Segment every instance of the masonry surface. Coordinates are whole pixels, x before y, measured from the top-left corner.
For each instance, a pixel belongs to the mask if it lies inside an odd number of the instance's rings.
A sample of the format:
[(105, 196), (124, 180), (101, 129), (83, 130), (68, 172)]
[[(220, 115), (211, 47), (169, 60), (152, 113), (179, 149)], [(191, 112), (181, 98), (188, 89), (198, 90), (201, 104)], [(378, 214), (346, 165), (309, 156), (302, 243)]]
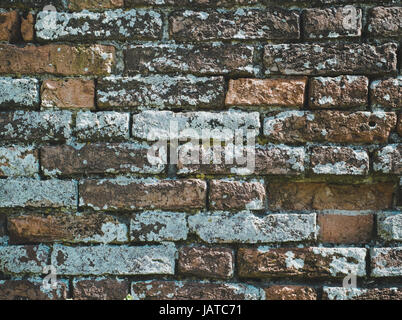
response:
[[(400, 0), (220, 0), (0, 0), (0, 299), (134, 299), (402, 299), (402, 4)], [(211, 146), (193, 144), (201, 132), (209, 138), (220, 138), (227, 147), (237, 131), (245, 143), (247, 134), (255, 140), (255, 166), (253, 171), (239, 163), (191, 163), (173, 160), (171, 140), (159, 149), (159, 163), (149, 158), (155, 142), (168, 139), (171, 120), (177, 124), (178, 149), (211, 155)], [(43, 288), (44, 266), (54, 266), (58, 280), (56, 288)], [(357, 276), (357, 288), (343, 288), (343, 279), (351, 273)]]

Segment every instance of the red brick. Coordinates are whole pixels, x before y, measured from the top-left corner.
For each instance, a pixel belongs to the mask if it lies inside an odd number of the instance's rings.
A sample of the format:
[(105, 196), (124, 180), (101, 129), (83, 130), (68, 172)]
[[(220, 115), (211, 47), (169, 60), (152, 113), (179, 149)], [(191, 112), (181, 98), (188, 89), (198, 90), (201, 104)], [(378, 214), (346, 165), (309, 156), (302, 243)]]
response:
[(402, 77), (398, 78), (390, 78), (382, 80), (379, 80), (372, 82), (370, 87), (371, 91), (371, 98), (373, 106), (377, 107), (392, 108), (402, 108)]
[(122, 8), (124, 5), (124, 0), (70, 0), (68, 6), (69, 9), (75, 11), (81, 11), (87, 9), (94, 11), (106, 9), (111, 9)]
[(20, 19), (19, 15), (17, 11), (12, 11), (8, 12), (0, 12), (0, 41), (17, 42), (20, 37)]
[(376, 7), (372, 9), (368, 23), (368, 31), (371, 36), (380, 37), (399, 37), (399, 40), (402, 34), (402, 7), (398, 7)]
[(73, 279), (73, 294), (74, 300), (122, 300), (127, 297), (129, 290), (129, 284), (127, 280), (107, 279), (94, 280), (86, 279)]
[(4, 282), (0, 281), (0, 300), (63, 300), (67, 299), (67, 294), (68, 290), (67, 286), (64, 282), (58, 281), (57, 289), (52, 289), (48, 291), (43, 290), (42, 285), (42, 279), (39, 278), (34, 280), (5, 280)]
[(264, 299), (269, 300), (317, 300), (317, 292), (314, 288), (302, 286), (290, 285), (274, 285), (264, 289), (266, 298)]
[(27, 17), (22, 17), (21, 22), (21, 31), (22, 39), (27, 42), (33, 41), (34, 39), (34, 25), (35, 21), (34, 17), (32, 13), (29, 13), (25, 16)]

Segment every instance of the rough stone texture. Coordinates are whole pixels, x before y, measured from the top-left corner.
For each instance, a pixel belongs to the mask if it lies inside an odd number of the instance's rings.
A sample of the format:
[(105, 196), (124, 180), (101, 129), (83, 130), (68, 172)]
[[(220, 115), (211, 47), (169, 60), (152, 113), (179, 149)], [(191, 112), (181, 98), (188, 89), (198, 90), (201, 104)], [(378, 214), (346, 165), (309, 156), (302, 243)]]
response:
[(172, 244), (167, 244), (151, 246), (115, 246), (103, 245), (87, 247), (71, 247), (55, 244), (51, 256), (51, 264), (56, 267), (59, 275), (100, 275), (104, 274), (127, 275), (174, 274), (176, 247)]
[(150, 281), (141, 281), (133, 282), (131, 288), (132, 297), (136, 300), (259, 300), (264, 294), (262, 290), (256, 287), (250, 285), (238, 283), (213, 283), (189, 281), (164, 281), (152, 280)]
[(370, 92), (372, 104), (374, 107), (393, 108), (402, 108), (402, 76), (397, 78), (390, 78), (383, 80), (377, 80), (372, 82), (370, 86)]
[(294, 107), (303, 107), (304, 103), (304, 93), (307, 82), (307, 78), (301, 78), (297, 79), (243, 79), (229, 80), (229, 88), (225, 100), (225, 104), (229, 106), (239, 105), (240, 106), (271, 106)]
[(267, 184), (267, 193), (270, 197), (269, 206), (270, 210), (382, 210), (392, 208), (392, 198), (396, 186), (392, 183), (354, 184), (347, 185), (323, 183), (298, 182), (284, 183), (272, 182)]
[(33, 109), (39, 104), (39, 91), (38, 89), (39, 85), (38, 80), (34, 79), (19, 79), (5, 78), (1, 77), (0, 80), (0, 109), (11, 107), (24, 107), (28, 108)]
[(340, 76), (336, 77), (320, 77), (312, 78), (310, 82), (309, 99), (309, 107), (313, 109), (340, 108), (345, 109), (357, 107), (363, 107), (368, 105), (368, 78), (361, 76)]
[(77, 184), (73, 181), (45, 180), (44, 181), (29, 179), (14, 180), (6, 179), (8, 180), (0, 179), (0, 208), (23, 208), (75, 208), (77, 205)]
[(69, 13), (64, 12), (42, 11), (37, 14), (35, 27), (37, 39), (47, 41), (51, 40), (56, 41), (121, 40), (135, 39), (144, 40), (153, 40), (160, 39), (162, 35), (162, 17), (160, 13), (150, 10), (134, 10), (124, 11), (120, 9), (112, 11), (108, 11), (100, 13), (88, 12), (90, 11)]
[(5, 214), (0, 214), (0, 245), (5, 240), (7, 232), (6, 227), (7, 223), (7, 219)]
[(392, 248), (371, 248), (371, 277), (397, 277), (402, 275), (402, 247), (396, 247)]
[(402, 241), (402, 215), (398, 212), (391, 213), (381, 213), (377, 214), (377, 232), (380, 237), (384, 240), (389, 241)]
[(399, 288), (376, 288), (372, 289), (356, 288), (332, 287), (323, 287), (323, 295), (324, 299), (333, 300), (402, 300), (402, 290)]
[(319, 229), (318, 239), (322, 242), (327, 243), (344, 244), (367, 243), (371, 241), (374, 237), (374, 216), (371, 214), (358, 215), (326, 214), (319, 214), (317, 217), (317, 222)]
[(74, 300), (122, 300), (126, 298), (128, 294), (129, 290), (129, 283), (127, 280), (113, 279), (79, 279), (73, 279), (73, 292)]
[(147, 179), (141, 180), (120, 178), (112, 180), (85, 180), (80, 183), (80, 206), (97, 210), (122, 210), (145, 209), (176, 210), (190, 210), (201, 209), (205, 207), (206, 195), (206, 184), (204, 181), (195, 179), (179, 180), (165, 180)]
[(185, 10), (173, 12), (169, 17), (169, 33), (172, 38), (179, 41), (195, 41), (239, 39), (250, 40), (255, 39), (268, 40), (299, 39), (300, 35), (299, 24), (299, 12), (280, 8), (274, 9), (242, 9), (227, 11), (197, 11)]
[(132, 174), (136, 173), (159, 174), (164, 172), (166, 166), (165, 162), (167, 150), (162, 147), (156, 155), (160, 157), (150, 157), (152, 164), (148, 159), (148, 153), (152, 150), (149, 145), (132, 143), (92, 143), (76, 147), (67, 145), (59, 146), (45, 146), (41, 148), (41, 168), (43, 173), (48, 176), (67, 176), (97, 174)]
[(213, 248), (196, 246), (198, 247), (182, 247), (179, 251), (178, 270), (182, 275), (197, 276), (203, 278), (222, 278), (224, 279), (232, 277), (234, 272), (234, 255), (233, 250), (226, 248)]
[(34, 15), (30, 12), (25, 16), (27, 17), (22, 16), (21, 19), (21, 34), (22, 38), (25, 42), (29, 42), (34, 40), (34, 26), (35, 20)]
[(319, 247), (303, 248), (274, 248), (261, 247), (257, 248), (239, 248), (237, 258), (239, 276), (247, 278), (272, 277), (306, 277), (311, 278), (334, 277), (344, 277), (350, 271), (361, 277), (366, 275), (365, 265), (366, 249), (360, 248), (323, 248)]
[(216, 180), (210, 181), (209, 206), (211, 210), (260, 210), (264, 209), (265, 197), (265, 190), (264, 183), (256, 181), (251, 182)]
[(315, 174), (342, 175), (366, 175), (369, 171), (369, 156), (366, 150), (362, 149), (356, 149), (349, 147), (316, 146), (311, 149), (310, 164), (311, 171)]
[(58, 280), (56, 289), (50, 289), (48, 290), (44, 289), (42, 283), (44, 279), (38, 278), (23, 280), (0, 280), (0, 300), (67, 300), (68, 283), (64, 281)]
[(29, 45), (24, 47), (19, 47), (12, 45), (4, 44), (0, 44), (0, 60), (4, 62), (0, 66), (0, 74), (50, 74), (66, 76), (69, 75), (103, 75), (110, 74), (115, 61), (115, 48), (112, 46), (96, 45), (75, 47), (62, 44), (52, 44), (40, 46)]
[(172, 73), (176, 72), (200, 75), (253, 75), (255, 71), (253, 65), (254, 47), (250, 45), (220, 43), (185, 44), (149, 44), (133, 45), (128, 48), (125, 53), (125, 60), (126, 72), (130, 74), (147, 73)]
[(63, 242), (78, 243), (83, 242), (106, 243), (128, 241), (127, 232), (127, 226), (116, 218), (112, 216), (100, 213), (83, 214), (59, 213), (49, 215), (31, 214), (12, 216), (8, 217), (8, 230), (10, 239), (10, 243), (18, 243)]
[(172, 241), (186, 240), (188, 232), (187, 222), (185, 213), (173, 212), (167, 212), (147, 211), (145, 212), (137, 213), (133, 214), (130, 224), (130, 240), (135, 242)]
[(39, 166), (38, 151), (31, 146), (24, 147), (15, 145), (17, 146), (5, 147), (0, 147), (0, 177), (9, 177), (28, 176), (32, 176), (39, 173)]
[(144, 106), (159, 107), (163, 106), (172, 107), (183, 107), (187, 106), (198, 107), (216, 107), (223, 106), (224, 102), (224, 79), (221, 77), (196, 77), (192, 75), (183, 76), (153, 75), (147, 76), (137, 75), (133, 77), (108, 77), (99, 81), (97, 88), (97, 102), (100, 109), (115, 107), (133, 107)]
[(73, 109), (78, 108), (82, 108), (95, 109), (95, 86), (93, 80), (71, 79), (59, 80), (53, 79), (55, 80), (46, 80), (42, 83), (41, 90), (41, 106), (47, 108)]
[(69, 0), (68, 3), (68, 7), (70, 10), (77, 11), (81, 11), (87, 9), (89, 9), (93, 11), (105, 9), (113, 9), (120, 8), (124, 6), (124, 0)]
[(390, 37), (399, 37), (399, 40), (402, 35), (402, 7), (377, 7), (372, 9), (368, 23), (367, 30), (371, 36)]
[[(22, 245), (20, 246), (0, 246), (0, 272), (7, 274), (42, 274), (43, 267), (47, 266), (47, 261), (49, 256), (50, 248), (42, 245)], [(1, 287), (1, 281), (0, 284)]]
[(157, 6), (175, 6), (179, 7), (183, 6), (192, 7), (196, 6), (197, 7), (232, 7), (236, 5), (255, 5), (260, 2), (257, 0), (125, 0), (125, 5), (129, 7), (132, 6), (142, 5)]
[(391, 144), (393, 145), (388, 145), (384, 147), (377, 151), (374, 158), (373, 169), (375, 171), (383, 173), (398, 174), (402, 174), (402, 144)]
[(362, 111), (354, 112), (328, 111), (318, 111), (314, 112), (302, 111), (286, 111), (264, 119), (264, 134), (270, 141), (285, 143), (295, 143), (311, 141), (321, 142), (360, 143), (386, 143), (388, 139), (390, 132), (396, 125), (396, 114), (391, 112), (366, 112)]
[(397, 131), (397, 133), (400, 135), (398, 136), (402, 136), (402, 114), (401, 112), (398, 116)]
[(43, 8), (50, 3), (54, 6), (57, 8), (55, 9), (61, 10), (66, 7), (64, 5), (64, 0), (0, 0), (0, 7), (3, 8), (12, 8), (31, 9), (29, 8), (41, 9)]
[(216, 212), (212, 213), (204, 212), (193, 215), (188, 217), (189, 226), (191, 231), (196, 233), (202, 240), (211, 243), (261, 243), (306, 241), (315, 239), (315, 234), (316, 226), (315, 222), (316, 214), (267, 214), (262, 216), (258, 216), (246, 211), (234, 214), (227, 212)]
[(10, 11), (8, 12), (0, 12), (0, 41), (15, 42), (19, 40), (20, 36), (20, 31), (19, 26), (20, 20), (19, 16), (18, 11)]
[(397, 62), (397, 46), (394, 42), (376, 46), (368, 44), (346, 43), (329, 43), (327, 44), (269, 44), (265, 46), (264, 57), (264, 63), (267, 69), (266, 74), (305, 75), (322, 75), (347, 74), (359, 74), (376, 75), (387, 74), (396, 72)]
[(265, 293), (265, 299), (268, 300), (317, 300), (317, 292), (314, 288), (302, 286), (290, 285), (274, 285), (264, 289)]
[(362, 10), (351, 6), (343, 7), (319, 9), (307, 9), (303, 11), (304, 37), (311, 39), (335, 38), (352, 37), (356, 37), (361, 36), (362, 29), (362, 25), (361, 21), (362, 17)]

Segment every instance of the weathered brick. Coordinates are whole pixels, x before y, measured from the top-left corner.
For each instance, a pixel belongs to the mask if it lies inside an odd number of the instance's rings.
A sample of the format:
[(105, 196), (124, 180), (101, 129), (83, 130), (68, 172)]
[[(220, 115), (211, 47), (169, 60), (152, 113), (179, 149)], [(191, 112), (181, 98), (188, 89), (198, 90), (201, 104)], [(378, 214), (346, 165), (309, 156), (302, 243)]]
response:
[(264, 57), (264, 63), (267, 69), (266, 74), (307, 75), (323, 75), (346, 74), (358, 74), (377, 75), (395, 73), (397, 65), (397, 45), (394, 43), (387, 43), (382, 45), (376, 46), (368, 44), (346, 43), (329, 43), (327, 44), (269, 44), (265, 46)]
[(251, 39), (262, 39), (266, 40), (271, 39), (299, 39), (300, 35), (299, 24), (299, 12), (280, 8), (274, 9), (239, 9), (235, 11), (197, 11), (185, 10), (173, 12), (169, 17), (169, 33), (172, 38), (179, 41), (229, 40), (236, 39), (250, 40)]
[(15, 42), (19, 40), (20, 36), (20, 20), (19, 16), (18, 11), (11, 11), (7, 12), (0, 12), (0, 41), (2, 41)]
[(398, 116), (397, 129), (397, 133), (400, 135), (398, 136), (402, 136), (402, 114), (401, 112)]
[(378, 172), (396, 174), (402, 174), (402, 144), (392, 144), (384, 147), (379, 150), (375, 153), (373, 165), (373, 170)]
[(21, 34), (22, 38), (25, 42), (29, 42), (34, 40), (34, 28), (35, 20), (34, 15), (30, 12), (24, 17), (23, 15), (21, 18)]
[(371, 277), (397, 277), (402, 275), (402, 247), (395, 247), (391, 248), (371, 248)]
[(394, 212), (390, 213), (381, 213), (377, 214), (377, 232), (380, 237), (384, 240), (389, 241), (402, 241), (402, 215), (398, 212)]
[(356, 107), (363, 107), (368, 105), (368, 78), (361, 76), (340, 76), (336, 77), (320, 77), (312, 78), (310, 82), (309, 99), (309, 107), (313, 109), (338, 108), (346, 109)]
[(209, 201), (211, 210), (260, 210), (264, 209), (265, 197), (265, 190), (264, 183), (256, 181), (252, 182), (216, 180), (212, 180), (210, 183)]
[(368, 174), (369, 168), (369, 156), (366, 150), (348, 147), (316, 146), (311, 149), (310, 164), (311, 171), (315, 174), (342, 175), (364, 175)]
[(0, 77), (0, 109), (11, 107), (24, 107), (34, 109), (39, 103), (39, 84), (38, 80), (26, 78), (27, 79), (15, 79), (4, 77)]
[(234, 268), (234, 255), (233, 250), (226, 248), (218, 248), (216, 247), (212, 248), (196, 246), (198, 247), (183, 247), (179, 250), (178, 269), (180, 273), (184, 275), (197, 276), (203, 278), (230, 278), (233, 276)]
[(75, 208), (77, 205), (77, 184), (73, 181), (49, 180), (42, 181), (31, 179), (16, 180), (2, 179), (0, 182), (0, 208), (61, 208)]
[(0, 147), (0, 177), (32, 176), (39, 173), (39, 164), (38, 151), (31, 146), (24, 147), (20, 146), (12, 146), (8, 147)]
[(145, 76), (141, 75), (137, 75), (133, 77), (109, 77), (99, 80), (97, 88), (97, 100), (99, 108), (103, 109), (113, 107), (131, 107), (146, 106), (159, 107), (163, 106), (174, 107), (182, 107), (186, 106), (199, 107), (216, 107), (223, 106), (224, 102), (224, 81), (223, 77), (196, 77), (191, 75), (183, 76), (155, 75)]
[(152, 242), (153, 241), (171, 241), (186, 240), (188, 232), (187, 222), (185, 213), (177, 212), (169, 212), (148, 211), (144, 212), (133, 214), (130, 224), (130, 240), (135, 242), (144, 241)]
[(397, 108), (402, 108), (402, 78), (401, 76), (397, 78), (390, 78), (383, 80), (378, 80), (371, 82), (370, 89), (372, 104), (374, 107)]
[(14, 8), (29, 9), (33, 8), (38, 9), (42, 9), (46, 6), (50, 4), (57, 8), (55, 9), (61, 10), (65, 8), (64, 3), (65, 5), (65, 0), (0, 0), (0, 7), (3, 8)]
[(128, 7), (141, 5), (158, 6), (173, 6), (178, 7), (182, 6), (195, 7), (193, 6), (200, 7), (232, 7), (236, 5), (254, 5), (260, 2), (257, 0), (125, 0), (125, 5)]
[(57, 244), (53, 246), (53, 250), (51, 256), (51, 263), (57, 270), (58, 274), (63, 275), (100, 275), (104, 274), (125, 275), (140, 275), (163, 274), (174, 274), (176, 247), (170, 243), (168, 244), (149, 246), (113, 246), (105, 245), (81, 247), (70, 247)]
[(128, 241), (127, 232), (128, 234), (127, 226), (118, 219), (110, 215), (94, 213), (86, 214), (70, 214), (57, 213), (52, 215), (29, 214), (13, 216), (8, 217), (8, 230), (10, 239), (10, 243), (25, 243), (54, 242), (58, 241), (74, 243), (87, 242), (101, 243), (122, 242)]
[(374, 7), (371, 12), (368, 23), (367, 30), (371, 36), (382, 37), (399, 37), (399, 40), (402, 35), (402, 7)]
[(356, 37), (361, 36), (362, 22), (361, 24), (362, 14), (362, 10), (352, 6), (348, 6), (344, 7), (336, 7), (321, 9), (316, 8), (312, 9), (305, 9), (303, 12), (304, 36), (310, 39), (337, 38), (350, 37)]
[(402, 300), (402, 292), (401, 288), (376, 288), (372, 289), (358, 288), (331, 287), (330, 287), (323, 287), (323, 298), (330, 300)]
[(129, 283), (127, 280), (117, 279), (82, 279), (78, 278), (73, 280), (73, 292), (74, 300), (124, 300), (127, 296), (129, 292)]
[(4, 62), (0, 66), (0, 74), (50, 74), (66, 76), (69, 75), (106, 75), (111, 73), (115, 60), (115, 48), (111, 46), (98, 45), (86, 46), (81, 45), (76, 47), (62, 44), (52, 44), (40, 46), (28, 45), (24, 47), (19, 47), (12, 45), (4, 44), (0, 44), (0, 60)]
[(124, 0), (69, 0), (68, 3), (68, 7), (70, 10), (77, 11), (81, 11), (87, 9), (91, 10), (92, 11), (106, 9), (115, 9), (124, 7)]
[(267, 192), (270, 200), (268, 204), (271, 210), (380, 210), (392, 208), (392, 199), (395, 186), (393, 183), (356, 184), (346, 185), (323, 183), (297, 182), (272, 182), (267, 185)]
[(95, 88), (94, 81), (90, 80), (74, 79), (68, 79), (60, 80), (54, 79), (52, 80), (46, 80), (42, 83), (41, 90), (41, 106), (47, 108), (58, 108), (62, 109), (69, 108), (73, 109), (78, 108), (82, 108), (95, 109)]
[(203, 212), (188, 217), (189, 226), (191, 231), (194, 232), (203, 240), (210, 243), (260, 243), (287, 242), (306, 241), (315, 239), (315, 233), (316, 227), (315, 222), (316, 214), (271, 214), (260, 216), (247, 212), (240, 212), (235, 214), (227, 212), (217, 212), (213, 213)]
[(265, 293), (265, 299), (268, 300), (317, 300), (317, 292), (314, 288), (302, 286), (290, 285), (274, 285), (264, 289)]
[(116, 141), (127, 140), (129, 137), (129, 123), (130, 113), (122, 113), (110, 111), (111, 112), (97, 112), (97, 113), (86, 111), (78, 111), (76, 118), (76, 125), (74, 129), (74, 135), (81, 141)]
[(317, 142), (356, 143), (387, 143), (390, 132), (396, 126), (396, 114), (391, 112), (367, 112), (363, 111), (353, 112), (347, 112), (326, 110), (313, 112), (303, 111), (288, 111), (282, 112), (264, 119), (264, 134), (271, 141), (285, 143), (296, 143), (312, 141)]
[(0, 245), (5, 240), (7, 232), (6, 230), (7, 220), (6, 215), (0, 213)]
[(225, 104), (231, 106), (235, 105), (248, 106), (271, 106), (294, 107), (303, 107), (304, 103), (304, 93), (307, 81), (307, 78), (301, 78), (297, 79), (243, 79), (229, 80), (229, 88), (226, 97)]
[(7, 274), (42, 274), (42, 270), (45, 265), (47, 265), (47, 261), (49, 256), (50, 248), (45, 246), (39, 245), (22, 245), (20, 246), (0, 246), (0, 272)]
[(154, 179), (142, 180), (121, 178), (112, 180), (86, 180), (81, 182), (80, 187), (80, 206), (90, 208), (97, 210), (122, 210), (145, 209), (176, 210), (191, 210), (204, 208), (206, 199), (206, 184), (204, 181), (195, 179), (179, 180), (158, 180)]
[(303, 248), (274, 248), (261, 247), (257, 248), (239, 248), (237, 257), (239, 277), (248, 278), (271, 277), (306, 277), (310, 278), (339, 277), (347, 275), (350, 271), (360, 277), (366, 275), (365, 265), (366, 249), (360, 248), (325, 248), (321, 247)]
[(162, 17), (160, 13), (152, 10), (134, 10), (124, 11), (118, 8), (118, 10), (102, 12), (88, 12), (90, 11), (69, 13), (65, 12), (42, 11), (37, 14), (35, 27), (36, 33), (36, 37), (40, 40), (50, 41), (111, 40), (126, 40), (130, 39), (151, 40), (161, 39), (162, 33)]
[(133, 282), (131, 288), (132, 297), (136, 300), (259, 300), (264, 294), (262, 290), (256, 287), (250, 285), (238, 283), (210, 283), (190, 281), (164, 281), (152, 280), (150, 281), (141, 281)]
[(67, 300), (68, 284), (66, 281), (60, 280), (57, 281), (57, 289), (52, 289), (46, 290), (43, 286), (43, 279), (39, 278), (30, 279), (22, 280), (23, 279), (15, 280), (0, 280), (0, 300)]
[(357, 215), (327, 214), (318, 214), (317, 219), (319, 230), (318, 239), (325, 243), (348, 244), (363, 243), (367, 243), (373, 239), (374, 235), (374, 218), (372, 214)]
[(216, 43), (186, 44), (152, 44), (131, 45), (125, 52), (125, 60), (126, 72), (130, 74), (147, 73), (172, 73), (176, 72), (200, 75), (253, 75), (256, 71), (253, 66), (254, 47), (249, 45), (239, 44)]

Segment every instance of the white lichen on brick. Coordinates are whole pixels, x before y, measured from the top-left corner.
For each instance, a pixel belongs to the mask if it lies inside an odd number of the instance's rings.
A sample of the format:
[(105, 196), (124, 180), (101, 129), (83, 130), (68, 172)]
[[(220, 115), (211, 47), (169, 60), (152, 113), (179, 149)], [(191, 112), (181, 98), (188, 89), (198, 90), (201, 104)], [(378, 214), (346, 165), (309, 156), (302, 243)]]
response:
[(360, 296), (366, 293), (367, 289), (354, 288), (334, 287), (325, 287), (327, 286), (323, 287), (323, 291), (326, 295), (329, 300), (351, 300)]
[(113, 222), (109, 222), (103, 223), (101, 227), (101, 231), (99, 234), (95, 234), (89, 237), (83, 238), (79, 237), (74, 241), (81, 242), (87, 242), (102, 243), (107, 244), (105, 243), (120, 242), (128, 242), (128, 229), (126, 224), (115, 221)]
[(8, 107), (9, 106), (34, 107), (39, 104), (39, 83), (37, 79), (30, 78), (20, 79), (15, 79), (7, 77), (0, 77), (0, 106)]
[(373, 170), (378, 172), (387, 173), (402, 173), (402, 145), (396, 144), (392, 144), (384, 147), (377, 151), (375, 159), (373, 163)]
[(23, 176), (33, 176), (39, 172), (39, 162), (37, 157), (33, 153), (35, 149), (33, 146), (16, 146), (10, 147), (0, 147), (0, 176), (12, 177)]
[(50, 253), (50, 248), (42, 245), (29, 247), (30, 246), (19, 246), (16, 245), (12, 246), (0, 246), (0, 272), (7, 274), (41, 274), (44, 266), (47, 265), (47, 261)]
[(292, 268), (298, 270), (298, 269), (302, 269), (304, 266), (304, 261), (305, 260), (297, 258), (295, 259), (294, 260), (295, 256), (294, 252), (290, 251), (289, 251), (285, 253), (286, 257), (287, 257), (285, 261), (287, 269), (288, 268)]
[(402, 255), (402, 247), (392, 247), (388, 248), (371, 248), (371, 261), (372, 267), (371, 276), (376, 277), (400, 277), (402, 274), (402, 265), (400, 262), (400, 258)]
[[(293, 117), (300, 118), (309, 115), (307, 112), (301, 111), (286, 111), (278, 113), (274, 116), (265, 118), (264, 121), (264, 126), (263, 130), (264, 135), (269, 135), (274, 134), (277, 130), (277, 125), (279, 125), (286, 119)], [(312, 120), (310, 121), (314, 120), (314, 114), (309, 114), (313, 116)]]
[(379, 236), (383, 239), (387, 241), (402, 241), (402, 212), (384, 212), (377, 214), (377, 231)]

